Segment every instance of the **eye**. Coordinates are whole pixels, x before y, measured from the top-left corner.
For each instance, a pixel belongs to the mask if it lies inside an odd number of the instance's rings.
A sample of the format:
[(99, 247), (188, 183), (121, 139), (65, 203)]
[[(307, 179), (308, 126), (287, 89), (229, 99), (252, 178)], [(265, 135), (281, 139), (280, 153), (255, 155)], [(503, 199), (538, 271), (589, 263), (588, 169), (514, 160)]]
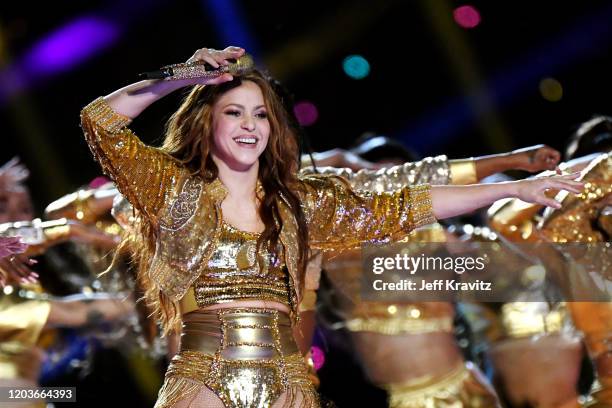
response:
[(236, 110), (229, 110), (224, 112), (226, 115), (238, 117), (241, 113), (240, 111)]
[(263, 112), (256, 113), (256, 115), (255, 116), (260, 119), (266, 119), (268, 117), (267, 112), (263, 111)]

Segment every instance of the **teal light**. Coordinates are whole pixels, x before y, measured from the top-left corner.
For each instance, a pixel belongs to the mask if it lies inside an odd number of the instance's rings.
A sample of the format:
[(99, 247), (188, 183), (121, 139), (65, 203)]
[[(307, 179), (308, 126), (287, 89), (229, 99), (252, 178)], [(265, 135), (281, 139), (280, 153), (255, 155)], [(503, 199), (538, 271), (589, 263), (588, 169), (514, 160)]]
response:
[(364, 57), (357, 55), (352, 55), (345, 58), (343, 62), (343, 68), (346, 74), (350, 77), (354, 79), (363, 79), (369, 74), (370, 70), (370, 66), (368, 62)]

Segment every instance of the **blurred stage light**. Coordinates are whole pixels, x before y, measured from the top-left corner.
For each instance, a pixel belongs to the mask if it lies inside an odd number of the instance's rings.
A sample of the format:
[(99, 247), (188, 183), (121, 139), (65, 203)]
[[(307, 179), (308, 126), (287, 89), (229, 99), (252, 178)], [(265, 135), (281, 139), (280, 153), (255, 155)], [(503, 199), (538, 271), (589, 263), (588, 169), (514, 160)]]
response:
[(363, 79), (369, 74), (370, 70), (370, 66), (367, 60), (363, 57), (359, 55), (353, 55), (346, 57), (343, 61), (343, 69), (348, 76), (354, 79)]
[(315, 371), (317, 371), (324, 365), (325, 361), (325, 355), (322, 349), (316, 346), (312, 346), (310, 350), (311, 352), (311, 356), (313, 364)]
[(552, 102), (556, 102), (561, 100), (563, 96), (563, 88), (560, 82), (553, 78), (545, 78), (540, 81), (539, 86), (539, 90), (542, 97), (546, 100)]
[(465, 5), (456, 8), (453, 13), (454, 21), (460, 26), (464, 28), (469, 29), (473, 28), (479, 25), (481, 21), (480, 14), (476, 8), (470, 5)]
[(31, 75), (46, 75), (64, 71), (84, 61), (110, 45), (118, 38), (119, 30), (114, 24), (101, 18), (91, 16), (77, 19), (58, 29), (33, 46), (26, 55), (21, 66)]
[(305, 126), (309, 126), (313, 124), (317, 121), (318, 117), (318, 111), (315, 105), (308, 101), (300, 101), (295, 104), (294, 108), (294, 112), (297, 118), (300, 125)]

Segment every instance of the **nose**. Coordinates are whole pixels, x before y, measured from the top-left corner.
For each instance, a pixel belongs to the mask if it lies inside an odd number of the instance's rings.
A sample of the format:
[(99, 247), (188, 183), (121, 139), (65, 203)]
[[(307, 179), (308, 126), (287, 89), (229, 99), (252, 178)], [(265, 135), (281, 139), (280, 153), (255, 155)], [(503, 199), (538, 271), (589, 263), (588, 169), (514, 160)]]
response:
[(255, 122), (251, 116), (245, 115), (241, 125), (242, 128), (248, 131), (252, 131), (255, 130)]

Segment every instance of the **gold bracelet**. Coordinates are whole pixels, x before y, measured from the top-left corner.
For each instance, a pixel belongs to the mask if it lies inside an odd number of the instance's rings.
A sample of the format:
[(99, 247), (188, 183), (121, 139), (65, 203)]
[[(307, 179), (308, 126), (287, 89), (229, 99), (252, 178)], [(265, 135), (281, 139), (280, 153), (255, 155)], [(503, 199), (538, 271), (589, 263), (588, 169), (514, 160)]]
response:
[(474, 184), (478, 182), (476, 171), (476, 167), (474, 159), (464, 159), (460, 160), (453, 160), (449, 161), (450, 175), (451, 182), (453, 185), (457, 185)]

